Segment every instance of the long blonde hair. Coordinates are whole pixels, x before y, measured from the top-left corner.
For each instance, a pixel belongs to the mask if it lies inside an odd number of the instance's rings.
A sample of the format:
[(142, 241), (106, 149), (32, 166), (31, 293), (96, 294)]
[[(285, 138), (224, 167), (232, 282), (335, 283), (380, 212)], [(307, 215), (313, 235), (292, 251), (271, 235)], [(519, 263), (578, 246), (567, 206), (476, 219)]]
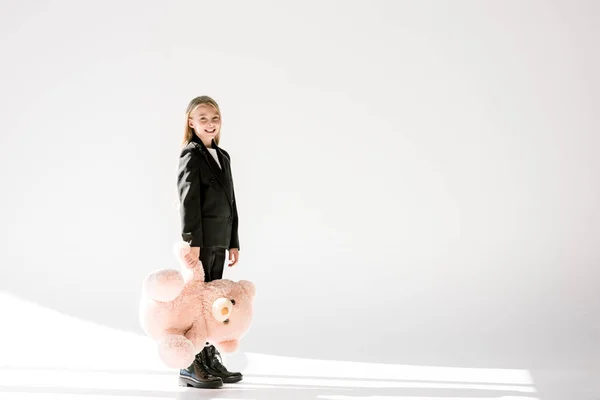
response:
[[(214, 107), (220, 118), (221, 116), (220, 108), (215, 100), (208, 96), (198, 96), (190, 101), (187, 108), (185, 115), (185, 123), (183, 143), (184, 146), (188, 144), (191, 141), (195, 134), (193, 128), (189, 126), (189, 122), (190, 114), (199, 106), (203, 104), (209, 105)], [(221, 127), (220, 126), (219, 133), (215, 136), (214, 140), (217, 145), (219, 144), (221, 131)]]

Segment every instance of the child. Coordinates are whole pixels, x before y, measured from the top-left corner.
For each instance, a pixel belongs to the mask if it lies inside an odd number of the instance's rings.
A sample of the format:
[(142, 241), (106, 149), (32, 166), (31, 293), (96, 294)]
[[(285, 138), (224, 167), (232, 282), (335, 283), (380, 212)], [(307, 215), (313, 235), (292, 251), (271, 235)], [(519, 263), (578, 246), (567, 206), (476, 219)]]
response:
[[(207, 96), (200, 96), (193, 99), (188, 105), (185, 117), (185, 127), (183, 145), (179, 160), (178, 182), (182, 235), (183, 240), (189, 243), (192, 250), (187, 261), (193, 263), (202, 262), (206, 282), (222, 278), (227, 249), (229, 257), (229, 268), (237, 264), (239, 255), (238, 219), (229, 153), (218, 146), (220, 139), (221, 117), (220, 109), (215, 100)], [(225, 383), (232, 383), (242, 381), (242, 374), (238, 372), (229, 372), (222, 364), (219, 353), (214, 346), (208, 344), (197, 356), (194, 362), (186, 369), (180, 370), (179, 377), (180, 385), (201, 388), (219, 388)]]

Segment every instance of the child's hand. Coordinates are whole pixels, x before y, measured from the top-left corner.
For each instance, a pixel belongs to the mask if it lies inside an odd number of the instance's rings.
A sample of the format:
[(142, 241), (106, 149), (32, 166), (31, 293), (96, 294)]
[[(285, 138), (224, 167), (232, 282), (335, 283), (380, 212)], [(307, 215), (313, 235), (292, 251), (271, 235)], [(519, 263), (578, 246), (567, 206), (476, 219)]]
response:
[(200, 247), (190, 247), (190, 251), (185, 256), (185, 260), (188, 266), (192, 267), (192, 268), (197, 266), (197, 264), (199, 261)]
[(239, 257), (239, 250), (236, 248), (232, 248), (230, 249), (229, 250), (229, 262), (228, 266), (231, 267), (232, 267), (236, 264), (237, 264)]

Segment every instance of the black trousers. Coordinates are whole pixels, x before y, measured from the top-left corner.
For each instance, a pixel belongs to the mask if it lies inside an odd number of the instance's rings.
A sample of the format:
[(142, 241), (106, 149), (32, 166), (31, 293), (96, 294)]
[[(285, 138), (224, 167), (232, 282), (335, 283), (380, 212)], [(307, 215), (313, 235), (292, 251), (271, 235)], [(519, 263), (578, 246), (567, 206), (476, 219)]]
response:
[[(215, 280), (222, 279), (226, 258), (226, 248), (210, 247), (204, 247), (200, 249), (200, 260), (202, 263), (205, 275), (205, 282), (209, 282)], [(188, 368), (193, 368), (193, 362)]]
[(226, 260), (226, 249), (217, 247), (204, 247), (200, 249), (200, 260), (202, 263), (205, 275), (205, 282), (209, 282), (215, 280), (222, 279), (223, 273), (224, 268)]

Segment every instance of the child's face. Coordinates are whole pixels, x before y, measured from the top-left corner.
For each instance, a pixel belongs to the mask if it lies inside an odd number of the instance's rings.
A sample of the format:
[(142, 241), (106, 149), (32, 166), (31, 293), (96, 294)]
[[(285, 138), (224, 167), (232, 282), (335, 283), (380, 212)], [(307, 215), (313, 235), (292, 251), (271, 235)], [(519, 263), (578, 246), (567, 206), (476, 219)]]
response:
[(202, 104), (195, 109), (191, 114), (190, 112), (189, 124), (194, 130), (196, 134), (204, 142), (209, 142), (219, 133), (221, 121), (220, 117), (215, 108), (209, 105)]

